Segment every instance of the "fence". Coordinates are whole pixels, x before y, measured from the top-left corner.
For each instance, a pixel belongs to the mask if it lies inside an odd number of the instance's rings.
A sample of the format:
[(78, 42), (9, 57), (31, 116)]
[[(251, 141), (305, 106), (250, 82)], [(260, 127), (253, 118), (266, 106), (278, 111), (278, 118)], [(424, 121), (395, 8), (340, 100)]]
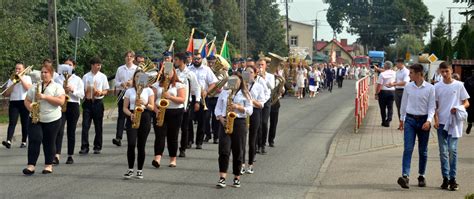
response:
[(355, 87), (356, 94), (355, 101), (355, 112), (354, 110), (355, 121), (354, 132), (357, 133), (360, 126), (367, 113), (369, 107), (370, 85), (374, 85), (376, 80), (376, 75), (372, 76), (374, 77), (368, 76), (367, 76), (357, 81)]

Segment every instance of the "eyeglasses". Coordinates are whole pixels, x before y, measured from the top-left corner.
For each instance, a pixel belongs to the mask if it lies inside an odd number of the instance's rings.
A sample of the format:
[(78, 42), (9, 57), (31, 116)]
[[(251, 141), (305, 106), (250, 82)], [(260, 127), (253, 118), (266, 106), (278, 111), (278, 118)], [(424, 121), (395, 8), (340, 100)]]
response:
[(201, 58), (197, 57), (195, 58), (192, 59), (194, 60), (201, 60)]

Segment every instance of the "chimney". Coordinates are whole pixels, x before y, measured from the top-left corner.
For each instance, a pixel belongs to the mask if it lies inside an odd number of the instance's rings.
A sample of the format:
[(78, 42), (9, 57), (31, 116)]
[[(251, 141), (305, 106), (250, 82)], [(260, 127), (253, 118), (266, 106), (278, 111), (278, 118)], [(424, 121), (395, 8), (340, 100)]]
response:
[(341, 39), (341, 45), (344, 47), (348, 46), (347, 45), (347, 39)]

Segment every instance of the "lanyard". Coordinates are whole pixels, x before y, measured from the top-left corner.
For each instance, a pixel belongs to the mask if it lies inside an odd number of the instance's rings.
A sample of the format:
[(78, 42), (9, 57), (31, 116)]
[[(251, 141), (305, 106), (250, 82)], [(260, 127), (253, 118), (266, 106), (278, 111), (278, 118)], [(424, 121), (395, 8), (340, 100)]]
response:
[(51, 82), (50, 80), (46, 85), (45, 87), (43, 83), (42, 87), (41, 94), (44, 94), (44, 92)]

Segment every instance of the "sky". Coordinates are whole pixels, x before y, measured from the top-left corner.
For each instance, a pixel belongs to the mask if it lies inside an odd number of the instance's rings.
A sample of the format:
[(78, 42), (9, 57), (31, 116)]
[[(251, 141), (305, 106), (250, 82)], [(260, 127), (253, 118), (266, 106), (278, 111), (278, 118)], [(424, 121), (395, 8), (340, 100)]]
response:
[[(316, 12), (329, 8), (329, 4), (323, 3), (323, 0), (289, 0), (289, 16), (291, 20), (315, 25)], [(442, 12), (447, 22), (448, 16), (448, 11), (447, 7), (466, 7), (467, 3), (452, 3), (452, 0), (423, 0), (429, 11), (435, 18), (431, 24), (435, 24)], [(324, 39), (325, 40), (331, 40), (333, 36), (333, 31), (326, 19), (326, 11), (322, 11), (318, 13), (318, 40)], [(457, 13), (465, 10), (458, 10), (454, 9), (451, 11), (453, 26), (452, 24), (453, 34), (453, 38), (461, 28), (461, 24), (457, 22), (465, 22), (465, 17)], [(348, 39), (348, 43), (352, 43), (359, 37), (356, 35), (352, 35), (343, 30), (342, 33), (337, 35), (337, 39), (346, 38)], [(285, 11), (284, 0), (276, 0), (280, 5), (281, 14), (286, 15)], [(425, 42), (429, 40), (429, 31), (424, 38)], [(434, 30), (435, 25), (433, 25)]]

